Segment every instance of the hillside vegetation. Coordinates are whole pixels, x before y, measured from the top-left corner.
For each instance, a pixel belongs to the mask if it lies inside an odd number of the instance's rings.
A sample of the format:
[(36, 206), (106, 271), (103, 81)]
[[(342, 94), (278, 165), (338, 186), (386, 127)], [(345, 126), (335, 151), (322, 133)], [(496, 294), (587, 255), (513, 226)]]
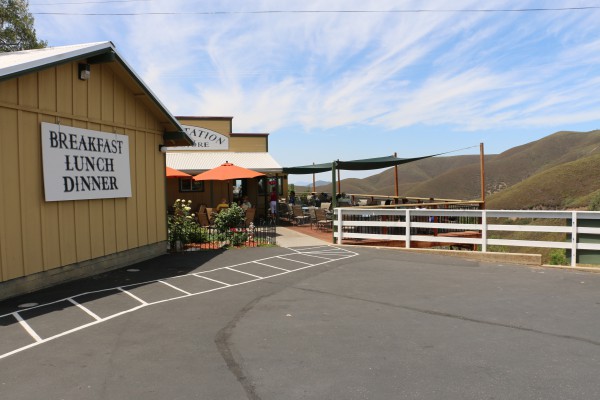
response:
[(595, 154), (578, 160), (561, 164), (547, 169), (492, 196), (486, 201), (488, 209), (562, 209), (585, 208), (590, 202), (591, 198), (600, 188), (600, 154)]
[[(488, 208), (493, 209), (572, 208), (585, 207), (593, 195), (600, 191), (600, 130), (588, 132), (558, 132), (539, 140), (510, 149), (500, 154), (485, 156), (486, 199)], [(404, 196), (448, 198), (471, 200), (480, 198), (480, 160), (478, 155), (466, 156), (436, 157), (398, 166), (399, 195)], [(387, 195), (394, 195), (394, 168), (363, 179), (344, 179), (342, 170), (342, 192)], [(317, 186), (317, 191), (331, 192), (331, 185)], [(298, 187), (296, 191), (301, 192), (303, 188)]]

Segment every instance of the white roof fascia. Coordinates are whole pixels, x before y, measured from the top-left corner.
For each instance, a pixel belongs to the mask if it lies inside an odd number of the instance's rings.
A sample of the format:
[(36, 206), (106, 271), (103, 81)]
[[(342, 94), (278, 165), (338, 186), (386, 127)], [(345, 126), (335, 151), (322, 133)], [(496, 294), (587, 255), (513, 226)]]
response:
[(162, 110), (179, 131), (186, 132), (178, 120), (173, 116), (159, 99), (119, 54), (111, 41), (53, 47), (13, 52), (0, 53), (0, 80), (6, 79), (15, 76), (22, 75), (30, 71), (41, 69), (46, 65), (50, 65), (64, 63), (74, 60), (86, 58), (112, 50), (115, 54), (118, 60), (134, 78), (142, 88)]
[(19, 74), (23, 74), (30, 70), (38, 69), (50, 64), (61, 63), (80, 58), (89, 57), (91, 53), (102, 53), (109, 49), (116, 51), (111, 42), (97, 42), (84, 44), (54, 47), (13, 52), (0, 53), (0, 77), (5, 77)]
[(188, 173), (195, 174), (215, 168), (226, 162), (245, 168), (264, 173), (281, 173), (283, 168), (268, 152), (235, 152), (187, 151), (166, 152), (166, 165), (168, 166)]

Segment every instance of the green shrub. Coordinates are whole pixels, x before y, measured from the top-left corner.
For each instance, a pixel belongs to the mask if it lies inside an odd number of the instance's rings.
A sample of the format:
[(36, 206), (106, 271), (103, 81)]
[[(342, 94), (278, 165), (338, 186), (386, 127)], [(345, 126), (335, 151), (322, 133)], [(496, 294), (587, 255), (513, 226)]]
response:
[(215, 218), (214, 224), (218, 232), (219, 240), (225, 241), (229, 241), (231, 245), (238, 246), (244, 243), (247, 239), (247, 235), (245, 231), (241, 231), (245, 225), (245, 213), (243, 209), (236, 204), (232, 204), (232, 206), (226, 209), (223, 209)]
[(597, 193), (591, 200), (588, 207), (589, 209), (589, 211), (600, 211), (600, 193)]
[(209, 234), (207, 229), (205, 228), (200, 227), (199, 225), (195, 224), (195, 226), (193, 227), (189, 233), (188, 237), (189, 243), (205, 243), (210, 241), (209, 238)]
[(233, 246), (240, 246), (244, 244), (248, 239), (248, 234), (245, 232), (240, 232), (232, 231), (231, 235), (230, 236), (230, 244)]
[(244, 225), (245, 219), (245, 213), (243, 209), (234, 203), (231, 207), (224, 209), (216, 215), (214, 222), (215, 226), (220, 233), (225, 233), (229, 232), (232, 228), (236, 228)]
[(191, 209), (191, 200), (186, 201), (186, 200), (177, 199), (173, 206), (173, 214), (168, 217), (168, 239), (172, 247), (177, 240), (183, 244), (190, 243), (190, 232), (192, 232), (197, 225), (190, 213)]
[(566, 253), (565, 249), (552, 249), (549, 255), (550, 259), (550, 265), (568, 265), (569, 261), (567, 260)]

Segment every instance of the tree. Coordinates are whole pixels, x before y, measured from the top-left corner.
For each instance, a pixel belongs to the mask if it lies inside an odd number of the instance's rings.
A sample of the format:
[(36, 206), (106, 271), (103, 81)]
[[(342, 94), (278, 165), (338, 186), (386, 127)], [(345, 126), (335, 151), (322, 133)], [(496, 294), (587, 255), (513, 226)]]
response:
[(24, 0), (0, 0), (0, 52), (18, 51), (22, 50), (43, 48), (47, 46), (47, 42), (43, 41), (37, 39), (34, 27), (34, 19), (28, 8), (28, 1)]

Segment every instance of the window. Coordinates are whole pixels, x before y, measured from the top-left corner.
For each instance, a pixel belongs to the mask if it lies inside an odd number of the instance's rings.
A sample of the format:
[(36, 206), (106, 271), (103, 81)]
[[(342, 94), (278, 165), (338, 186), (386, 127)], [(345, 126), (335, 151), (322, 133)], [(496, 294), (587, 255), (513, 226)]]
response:
[(179, 181), (179, 188), (180, 192), (203, 192), (204, 190), (204, 181), (195, 181), (191, 178), (180, 178)]
[(270, 194), (274, 188), (277, 188), (278, 195), (281, 196), (283, 195), (283, 176), (278, 176), (276, 177), (263, 177), (258, 180), (258, 186), (259, 194)]
[(264, 195), (268, 193), (267, 190), (266, 186), (267, 184), (267, 179), (269, 178), (263, 177), (258, 180), (258, 190), (259, 194)]

